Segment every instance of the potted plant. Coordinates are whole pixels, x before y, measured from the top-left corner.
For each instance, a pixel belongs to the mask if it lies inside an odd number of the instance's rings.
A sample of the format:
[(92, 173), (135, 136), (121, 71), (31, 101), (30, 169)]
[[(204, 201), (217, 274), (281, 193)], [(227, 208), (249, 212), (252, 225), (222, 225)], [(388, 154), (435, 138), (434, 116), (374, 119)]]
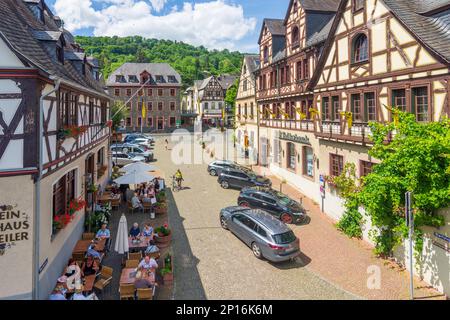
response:
[(164, 266), (162, 270), (161, 271), (161, 275), (163, 278), (164, 285), (165, 284), (172, 284), (174, 279), (173, 272), (173, 262), (172, 257), (170, 253), (169, 252), (164, 260)]
[(156, 194), (156, 198), (157, 202), (163, 203), (161, 202), (166, 202), (166, 196), (165, 191), (160, 191), (160, 192)]
[(155, 229), (155, 241), (158, 245), (159, 248), (164, 248), (169, 246), (171, 240), (172, 232), (171, 234), (171, 229), (169, 228), (167, 223), (164, 224), (164, 225)]
[(89, 193), (96, 193), (98, 190), (98, 186), (94, 184), (89, 184), (87, 187), (88, 194)]
[(158, 214), (163, 215), (161, 214), (166, 214), (168, 210), (168, 207), (166, 202), (157, 202), (155, 206), (155, 213)]

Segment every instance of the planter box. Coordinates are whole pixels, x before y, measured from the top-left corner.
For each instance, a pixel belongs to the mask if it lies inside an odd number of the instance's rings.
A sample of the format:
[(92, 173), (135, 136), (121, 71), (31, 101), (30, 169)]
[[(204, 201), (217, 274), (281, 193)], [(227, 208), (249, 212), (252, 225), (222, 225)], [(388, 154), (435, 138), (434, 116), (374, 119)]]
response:
[(163, 276), (163, 283), (168, 285), (172, 285), (174, 280), (174, 278), (173, 271), (172, 273), (168, 273)]
[(155, 209), (155, 213), (159, 215), (167, 214), (168, 210), (167, 208), (160, 208), (156, 207)]

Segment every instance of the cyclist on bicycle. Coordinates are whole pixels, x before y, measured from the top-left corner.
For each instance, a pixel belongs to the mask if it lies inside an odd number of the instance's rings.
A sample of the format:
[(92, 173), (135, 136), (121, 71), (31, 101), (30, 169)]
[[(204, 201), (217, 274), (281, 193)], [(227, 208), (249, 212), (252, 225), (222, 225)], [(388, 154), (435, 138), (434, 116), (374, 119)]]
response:
[(181, 184), (184, 179), (183, 180), (183, 176), (180, 170), (178, 169), (176, 173), (175, 174), (175, 178), (179, 188), (181, 189)]

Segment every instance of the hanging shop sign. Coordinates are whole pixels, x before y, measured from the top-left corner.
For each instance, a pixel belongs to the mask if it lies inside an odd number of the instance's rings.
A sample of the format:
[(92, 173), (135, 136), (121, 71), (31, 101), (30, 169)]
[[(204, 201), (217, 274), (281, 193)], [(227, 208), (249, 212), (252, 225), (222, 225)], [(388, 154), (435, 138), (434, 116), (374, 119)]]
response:
[(295, 143), (299, 143), (307, 145), (311, 145), (311, 143), (308, 136), (302, 136), (285, 132), (279, 132), (279, 139), (282, 140), (290, 141)]
[(19, 242), (26, 241), (30, 239), (30, 227), (31, 227), (28, 214), (19, 210), (17, 204), (13, 205), (0, 205), (0, 256), (4, 255), (5, 253)]

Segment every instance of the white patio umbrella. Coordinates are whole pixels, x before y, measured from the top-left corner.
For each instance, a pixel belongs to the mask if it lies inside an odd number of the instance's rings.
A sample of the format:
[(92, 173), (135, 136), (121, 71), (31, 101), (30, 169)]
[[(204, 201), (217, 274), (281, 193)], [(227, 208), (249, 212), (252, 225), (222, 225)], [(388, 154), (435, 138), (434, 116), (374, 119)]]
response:
[(127, 220), (124, 213), (122, 215), (119, 222), (118, 230), (115, 245), (115, 251), (119, 253), (119, 254), (123, 254), (129, 251), (128, 233), (128, 229)]
[(141, 172), (133, 171), (113, 181), (117, 184), (120, 185), (126, 184), (130, 185), (130, 184), (134, 185), (148, 182), (152, 181), (156, 178), (150, 174), (146, 172)]
[(156, 169), (156, 167), (152, 165), (146, 164), (142, 162), (134, 162), (136, 163), (129, 164), (125, 166), (120, 170), (127, 173), (130, 173), (134, 171), (138, 172), (142, 172), (155, 171)]

